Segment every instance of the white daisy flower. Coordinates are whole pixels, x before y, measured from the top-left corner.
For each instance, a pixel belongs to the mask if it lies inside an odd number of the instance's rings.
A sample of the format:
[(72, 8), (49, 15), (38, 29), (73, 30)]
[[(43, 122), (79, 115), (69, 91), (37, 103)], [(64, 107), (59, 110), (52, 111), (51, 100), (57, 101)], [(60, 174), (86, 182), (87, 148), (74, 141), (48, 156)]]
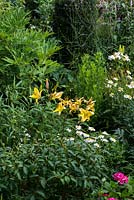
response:
[(126, 95), (125, 93), (124, 98), (131, 100), (132, 98), (133, 97), (127, 94)]

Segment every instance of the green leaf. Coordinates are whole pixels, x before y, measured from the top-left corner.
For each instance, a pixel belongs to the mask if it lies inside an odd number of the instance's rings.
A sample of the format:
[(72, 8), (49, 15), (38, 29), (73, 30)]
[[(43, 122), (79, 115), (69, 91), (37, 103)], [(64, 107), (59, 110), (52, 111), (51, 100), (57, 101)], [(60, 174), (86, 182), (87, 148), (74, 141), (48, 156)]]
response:
[(23, 169), (24, 174), (27, 175), (28, 175), (28, 171), (27, 167), (24, 166)]
[(40, 195), (41, 197), (45, 198), (46, 197), (44, 193), (45, 192), (40, 191), (36, 191), (36, 193)]
[(46, 184), (46, 179), (42, 177), (40, 181), (42, 187), (45, 188)]

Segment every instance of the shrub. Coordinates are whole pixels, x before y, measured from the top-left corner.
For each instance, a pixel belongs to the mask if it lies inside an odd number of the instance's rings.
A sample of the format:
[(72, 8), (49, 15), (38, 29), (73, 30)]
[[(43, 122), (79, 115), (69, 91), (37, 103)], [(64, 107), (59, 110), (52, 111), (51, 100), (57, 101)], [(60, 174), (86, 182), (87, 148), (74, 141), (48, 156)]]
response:
[(95, 102), (96, 115), (103, 100), (103, 96), (104, 92), (105, 82), (107, 75), (107, 73), (105, 67), (105, 61), (101, 52), (97, 52), (94, 56), (89, 56), (91, 55), (86, 54), (82, 57), (82, 61), (80, 65), (79, 63), (78, 73), (75, 85), (77, 95), (81, 97), (83, 96), (87, 98), (92, 97)]
[(112, 175), (113, 176), (113, 180), (112, 180), (109, 182), (108, 182), (105, 180), (103, 184), (102, 188), (100, 192), (100, 195), (103, 196), (101, 199), (108, 198), (108, 200), (112, 199), (115, 200), (119, 198), (119, 199), (121, 198), (122, 200), (125, 199), (123, 200), (130, 198), (128, 199), (132, 199), (134, 197), (133, 194), (134, 184), (134, 180), (130, 177), (126, 176), (124, 173), (120, 172), (117, 172)]
[[(59, 115), (53, 112), (55, 104), (48, 101), (44, 102), (42, 97), (38, 104), (32, 105), (26, 98), (24, 102), (16, 101), (10, 105), (4, 104), (5, 99), (1, 98), (1, 109), (0, 118), (1, 122), (0, 131), (1, 157), (0, 174), (1, 196), (5, 199), (43, 199), (57, 199), (61, 198), (66, 199), (79, 199), (92, 197), (96, 198), (97, 193), (95, 193), (96, 189), (101, 185), (101, 179), (108, 176), (107, 175), (111, 169), (111, 165), (114, 169), (117, 160), (119, 164), (123, 157), (123, 150), (120, 144), (110, 141), (110, 136), (104, 134), (104, 138), (100, 137), (101, 133), (96, 132), (93, 134), (88, 130), (86, 128), (79, 130), (80, 126), (77, 122), (78, 120), (63, 113)], [(90, 142), (92, 137), (96, 137), (96, 143)], [(120, 155), (118, 155), (118, 151), (120, 151)]]
[(26, 0), (24, 5), (25, 5), (26, 10), (30, 11), (31, 15), (30, 24), (31, 27), (43, 29), (41, 30), (46, 31), (52, 31), (53, 17), (54, 12), (55, 0)]
[[(25, 28), (29, 21), (28, 13), (26, 13), (22, 7), (9, 6), (9, 8), (6, 8), (0, 16), (1, 22), (0, 27), (1, 35), (0, 33), (1, 41), (1, 46), (0, 51), (1, 57), (0, 62), (0, 66), (1, 86), (2, 84), (1, 92), (4, 91), (5, 87), (13, 82), (15, 76), (16, 82), (22, 80), (21, 87), (29, 88), (31, 84), (36, 84), (40, 83), (45, 80), (46, 76), (60, 68), (60, 64), (59, 64), (51, 58), (60, 48), (58, 45), (58, 41), (53, 37), (52, 38), (52, 33), (44, 32), (44, 33), (39, 30), (27, 29)], [(27, 92), (28, 90), (24, 91)]]
[[(100, 17), (99, 15), (96, 27), (96, 34), (98, 38), (98, 47), (106, 56), (107, 52), (110, 53), (116, 49), (117, 51), (118, 46), (121, 44), (125, 45), (127, 49), (133, 49), (133, 27), (134, 29), (133, 16), (134, 12), (133, 11), (133, 7), (129, 1), (122, 0), (118, 1), (105, 1), (99, 4), (98, 4), (100, 12)], [(131, 56), (133, 53), (132, 52), (131, 50)]]
[(96, 44), (95, 37), (96, 31), (95, 33), (96, 17), (97, 13), (96, 12), (96, 0), (82, 0), (84, 1), (78, 0), (73, 1), (67, 0), (68, 1), (61, 0), (57, 1), (56, 0), (54, 18), (53, 29), (57, 36), (63, 44), (64, 49), (60, 52), (59, 58), (67, 67), (72, 68), (75, 66), (76, 62), (78, 63), (80, 58), (84, 53), (89, 54), (87, 53), (91, 54), (96, 51)]

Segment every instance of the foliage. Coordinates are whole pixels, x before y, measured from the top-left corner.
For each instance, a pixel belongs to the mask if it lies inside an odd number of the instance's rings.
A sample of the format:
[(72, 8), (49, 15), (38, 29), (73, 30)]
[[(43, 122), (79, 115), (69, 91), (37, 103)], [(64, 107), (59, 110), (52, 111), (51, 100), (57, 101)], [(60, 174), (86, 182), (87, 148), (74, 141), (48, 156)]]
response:
[[(133, 198), (133, 188), (134, 166), (133, 168), (134, 116), (133, 112), (134, 104), (134, 84), (132, 67), (133, 65), (133, 52), (129, 52), (130, 58), (124, 52), (124, 46), (120, 46), (118, 51), (117, 46), (124, 43), (127, 50), (133, 49), (133, 8), (127, 3), (123, 1), (111, 1), (103, 4), (105, 9), (101, 12), (98, 1), (77, 0), (73, 1), (55, 0), (39, 0), (35, 1), (27, 0), (0, 0), (0, 39), (1, 43), (0, 48), (0, 123), (0, 200), (45, 200), (43, 199), (65, 200), (71, 199), (88, 200), (105, 199), (112, 200), (116, 198)], [(112, 174), (120, 170), (129, 175), (129, 180), (128, 185), (126, 175), (120, 180), (112, 181), (108, 174)], [(60, 49), (59, 42), (54, 36), (54, 32), (47, 32), (53, 29), (56, 31), (55, 36), (61, 39), (64, 48)], [(61, 67), (57, 60), (66, 64), (69, 68)], [(98, 198), (99, 190), (101, 195), (107, 194)], [(123, 182), (127, 183), (124, 185), (118, 185)], [(89, 124), (94, 124), (94, 127), (90, 127)], [(108, 59), (107, 63), (103, 55)], [(92, 114), (92, 119), (89, 123), (90, 118)], [(59, 56), (56, 54), (60, 50)], [(110, 52), (109, 56), (106, 54)]]
[[(124, 200), (129, 199), (127, 198), (132, 199), (134, 196), (133, 197), (134, 183), (134, 179), (133, 181), (132, 177), (128, 177), (123, 174), (124, 173), (118, 172), (115, 174), (119, 174), (120, 178), (119, 176), (118, 179), (115, 179), (113, 174), (113, 179), (115, 180), (110, 180), (112, 181), (108, 182), (105, 180), (104, 180), (102, 188), (100, 192), (100, 196), (107, 196), (107, 198), (114, 197), (115, 199), (115, 200), (119, 198), (123, 199)], [(126, 178), (126, 183), (121, 180), (125, 180)], [(106, 199), (104, 198), (106, 197), (102, 198), (102, 199)], [(120, 183), (121, 182), (123, 183)]]
[[(102, 119), (101, 123), (103, 124), (103, 119), (105, 120), (105, 124), (104, 127), (113, 130), (119, 127), (127, 131), (132, 133), (133, 131), (133, 112), (131, 112), (132, 106), (133, 106), (134, 86), (133, 75), (130, 69), (132, 68), (131, 65), (131, 60), (130, 60), (128, 55), (124, 53), (124, 46), (120, 45), (119, 50), (119, 51), (112, 54), (112, 55), (108, 56), (109, 61), (108, 64), (108, 78), (106, 82), (105, 81), (104, 98), (104, 103), (102, 107), (103, 111), (100, 114), (100, 118)], [(128, 120), (127, 118), (128, 115)]]
[[(1, 159), (0, 172), (1, 196), (5, 199), (13, 199), (17, 198), (22, 199), (57, 199), (62, 198), (66, 199), (89, 198), (92, 193), (93, 199), (97, 194), (93, 192), (96, 188), (100, 186), (102, 177), (107, 177), (112, 164), (114, 166), (117, 160), (121, 162), (123, 155), (123, 151), (122, 147), (118, 142), (115, 144), (116, 140), (111, 141), (109, 136), (104, 133), (104, 138), (100, 137), (101, 133), (95, 133), (94, 135), (88, 130), (78, 130), (81, 124), (77, 124), (77, 119), (68, 117), (64, 112), (61, 116), (53, 112), (56, 103), (47, 101), (42, 96), (38, 104), (33, 104), (26, 98), (20, 102), (14, 95), (14, 100), (8, 104), (8, 99), (1, 98), (1, 109), (0, 118), (1, 122), (0, 131), (0, 150)], [(91, 137), (96, 137), (96, 141), (95, 144), (90, 141)], [(102, 141), (108, 139), (109, 143)], [(15, 95), (18, 92), (13, 91)], [(118, 155), (118, 151), (120, 151), (120, 155)], [(51, 95), (54, 101), (54, 96)], [(19, 87), (16, 89), (19, 91)]]
[(108, 58), (110, 62), (108, 63), (108, 67), (112, 75), (112, 73), (114, 73), (118, 75), (119, 76), (123, 76), (124, 71), (128, 71), (126, 70), (130, 68), (130, 59), (128, 55), (123, 53), (125, 53), (125, 47), (121, 45), (119, 46), (119, 50), (118, 52), (114, 52), (112, 55), (108, 56)]
[[(80, 119), (81, 117), (80, 121), (82, 122), (89, 121), (91, 116), (94, 115), (94, 102), (91, 97), (88, 101), (86, 99), (82, 98), (70, 99), (67, 98), (63, 99), (61, 97), (63, 93), (64, 92), (58, 92), (57, 94), (56, 90), (54, 93), (50, 94), (50, 99), (53, 100), (58, 99), (59, 101), (58, 105), (57, 103), (57, 107), (54, 111), (54, 112), (58, 112), (59, 114), (60, 115), (63, 110), (65, 110), (69, 111), (70, 115), (72, 116), (77, 114)], [(67, 112), (66, 113), (67, 115)]]
[(54, 31), (56, 32), (57, 36), (62, 42), (65, 49), (60, 54), (60, 59), (68, 66), (74, 67), (76, 62), (78, 63), (80, 58), (84, 53), (88, 54), (92, 54), (97, 51), (101, 51), (107, 57), (107, 53), (111, 53), (117, 50), (119, 45), (121, 44), (125, 45), (130, 54), (131, 58), (133, 58), (133, 33), (134, 25), (133, 21), (134, 17), (133, 18), (134, 13), (133, 6), (129, 2), (125, 0), (99, 1), (83, 1), (77, 0), (73, 1), (67, 0), (69, 1), (60, 0), (62, 1), (56, 1), (55, 9), (54, 24)]
[(65, 1), (66, 0), (58, 0), (55, 5), (55, 9), (54, 20), (53, 29), (56, 34), (56, 36), (60, 39), (63, 44), (64, 50), (60, 52), (59, 58), (66, 66), (70, 68), (74, 68), (75, 64), (79, 62), (80, 57), (85, 53), (90, 54), (96, 50), (95, 37), (95, 28), (97, 11), (96, 8), (96, 0), (82, 0), (84, 1), (78, 0), (73, 1), (69, 0)]
[(89, 56), (91, 55), (86, 54), (82, 57), (82, 61), (80, 65), (79, 63), (79, 68), (77, 77), (75, 85), (76, 89), (76, 92), (78, 96), (83, 97), (83, 96), (87, 98), (92, 97), (95, 101), (95, 108), (97, 111), (96, 110), (96, 114), (103, 100), (104, 86), (107, 75), (105, 67), (105, 61), (101, 52), (97, 52), (94, 56)]
[(55, 0), (25, 0), (25, 5), (24, 3), (26, 10), (27, 10), (31, 12), (31, 18), (30, 23), (31, 21), (30, 26), (31, 26), (35, 28), (39, 28), (43, 30), (44, 31), (52, 31), (52, 26), (53, 16), (54, 12)]
[[(121, 0), (113, 0), (111, 1), (105, 1), (101, 4), (102, 3), (98, 4), (100, 12), (100, 15), (98, 19), (96, 29), (97, 29), (96, 33), (98, 40), (98, 48), (106, 55), (107, 53), (111, 53), (113, 50), (117, 50), (118, 46), (121, 44), (125, 45), (127, 49), (132, 50), (133, 48), (133, 35), (134, 23), (133, 18), (134, 12), (133, 7), (130, 2), (131, 1)], [(133, 53), (132, 52), (131, 50), (131, 56)]]
[(99, 116), (101, 120), (99, 124), (97, 124), (104, 128), (113, 131), (118, 130), (116, 129), (124, 130), (123, 133), (124, 142), (126, 146), (127, 150), (126, 154), (127, 160), (133, 163), (133, 157), (132, 155), (134, 151), (133, 148), (134, 128), (133, 119), (134, 121), (134, 116), (132, 111), (134, 107), (134, 98), (133, 100), (134, 94), (134, 85), (133, 74), (122, 65), (122, 68), (119, 66), (118, 70), (112, 69), (108, 79), (106, 83), (105, 94), (104, 99), (103, 110)]
[(26, 13), (22, 7), (15, 7), (11, 6), (4, 10), (0, 17), (1, 21), (0, 28), (1, 34), (0, 32), (1, 43), (0, 53), (1, 55), (0, 62), (0, 66), (1, 86), (2, 84), (1, 92), (5, 86), (13, 82), (14, 76), (18, 81), (22, 80), (22, 87), (28, 88), (32, 84), (44, 81), (46, 76), (60, 68), (60, 64), (59, 64), (51, 58), (60, 48), (58, 45), (58, 41), (53, 37), (52, 38), (52, 33), (38, 31), (40, 30), (26, 29), (25, 27), (29, 22), (29, 18), (27, 17), (28, 13)]

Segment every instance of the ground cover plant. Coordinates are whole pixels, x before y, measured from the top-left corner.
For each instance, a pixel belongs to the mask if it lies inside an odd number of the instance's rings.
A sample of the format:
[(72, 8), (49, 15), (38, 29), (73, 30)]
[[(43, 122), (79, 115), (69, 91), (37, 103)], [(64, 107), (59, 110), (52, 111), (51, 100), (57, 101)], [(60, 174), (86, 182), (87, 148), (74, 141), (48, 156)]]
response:
[(134, 196), (134, 159), (133, 155), (134, 151), (133, 145), (134, 137), (134, 92), (133, 63), (134, 59), (132, 50), (133, 42), (133, 3), (126, 1), (88, 1), (40, 0), (34, 1), (8, 0), (10, 1), (0, 0), (0, 89), (0, 200), (76, 200), (132, 200)]

